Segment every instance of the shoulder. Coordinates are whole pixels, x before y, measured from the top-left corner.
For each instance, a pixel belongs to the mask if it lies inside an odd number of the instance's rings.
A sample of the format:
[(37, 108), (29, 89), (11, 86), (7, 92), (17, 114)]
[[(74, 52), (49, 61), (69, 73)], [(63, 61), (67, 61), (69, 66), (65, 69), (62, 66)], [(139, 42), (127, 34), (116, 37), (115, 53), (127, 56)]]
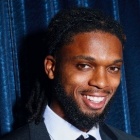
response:
[(50, 140), (49, 133), (48, 135), (47, 129), (44, 123), (44, 121), (42, 121), (37, 124), (34, 122), (32, 122), (14, 131), (0, 139), (1, 140), (40, 140), (38, 139), (43, 140)]
[(26, 124), (26, 125), (20, 128), (19, 128), (16, 130), (8, 134), (1, 138), (0, 139), (1, 140), (28, 140), (29, 138), (29, 124)]
[(138, 138), (129, 134), (122, 131), (109, 125), (106, 126), (116, 135), (116, 137), (120, 140), (125, 140), (123, 139), (130, 140), (140, 140), (140, 138)]

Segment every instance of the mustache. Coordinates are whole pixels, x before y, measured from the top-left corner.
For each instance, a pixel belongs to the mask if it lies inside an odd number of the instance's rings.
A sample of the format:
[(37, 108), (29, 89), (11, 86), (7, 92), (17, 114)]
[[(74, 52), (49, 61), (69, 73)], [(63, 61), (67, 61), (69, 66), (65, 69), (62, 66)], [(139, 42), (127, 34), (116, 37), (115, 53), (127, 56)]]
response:
[(100, 93), (111, 94), (113, 92), (111, 90), (103, 89), (82, 89), (84, 90), (81, 89), (77, 91), (82, 94), (87, 93)]

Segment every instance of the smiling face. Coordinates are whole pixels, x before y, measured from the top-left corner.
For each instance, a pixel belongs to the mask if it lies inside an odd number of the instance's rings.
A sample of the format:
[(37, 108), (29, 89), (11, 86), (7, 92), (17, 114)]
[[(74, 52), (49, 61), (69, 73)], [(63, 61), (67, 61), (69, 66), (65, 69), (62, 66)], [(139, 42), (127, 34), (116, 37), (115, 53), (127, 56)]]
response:
[[(109, 33), (101, 32), (97, 32), (92, 32), (80, 33), (74, 36), (71, 42), (67, 45), (61, 48), (58, 55), (55, 60), (52, 56), (47, 56), (45, 60), (45, 69), (47, 74), (50, 79), (60, 79), (56, 81), (60, 83), (61, 90), (59, 92), (63, 91), (66, 97), (58, 97), (62, 95), (58, 93), (55, 94), (56, 97), (52, 99), (51, 107), (59, 116), (67, 120), (71, 120), (73, 124), (81, 129), (85, 129), (73, 123), (73, 118), (76, 116), (68, 118), (73, 114), (77, 112), (81, 112), (79, 116), (82, 114), (88, 118), (96, 118), (96, 116), (100, 116), (104, 111), (106, 106), (110, 100), (113, 96), (120, 82), (121, 73), (120, 71), (122, 64), (122, 45), (119, 39), (115, 36)], [(67, 100), (67, 103), (63, 104), (63, 100)], [(71, 108), (68, 104), (70, 98)], [(76, 107), (75, 111), (71, 111), (74, 107), (72, 106)], [(70, 114), (68, 117), (68, 113)], [(68, 101), (67, 99), (68, 96)]]

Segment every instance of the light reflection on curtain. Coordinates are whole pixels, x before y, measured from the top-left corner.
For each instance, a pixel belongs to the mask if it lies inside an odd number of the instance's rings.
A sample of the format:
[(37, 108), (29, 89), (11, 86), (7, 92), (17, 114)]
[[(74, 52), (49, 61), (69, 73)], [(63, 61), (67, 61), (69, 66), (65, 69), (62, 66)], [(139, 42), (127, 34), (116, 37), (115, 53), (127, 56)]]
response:
[[(121, 83), (122, 100), (123, 105), (124, 117), (125, 130), (127, 133), (131, 133), (130, 117), (129, 110), (128, 102), (127, 89), (126, 85), (125, 72), (125, 68), (123, 64), (122, 70)], [(113, 15), (114, 19), (120, 22), (120, 18), (119, 9), (118, 0), (112, 0), (113, 10)]]
[(116, 94), (116, 99), (114, 102), (107, 119), (106, 120), (108, 123), (114, 126), (127, 132), (140, 137), (140, 111), (139, 107), (140, 91), (140, 83), (139, 79), (140, 75), (140, 19), (140, 0), (124, 0), (126, 1), (118, 0), (33, 0), (1, 0), (0, 3), (0, 134), (2, 135), (13, 130), (15, 126), (24, 123), (24, 119), (26, 118), (23, 107), (24, 101), (27, 97), (33, 82), (34, 82), (35, 76), (39, 75), (37, 66), (38, 66), (40, 61), (38, 60), (40, 56), (39, 52), (39, 48), (41, 44), (36, 39), (41, 38), (41, 34), (46, 28), (50, 20), (59, 10), (79, 6), (88, 7), (101, 10), (112, 17), (120, 22), (123, 26), (127, 36), (127, 42), (125, 46), (124, 55), (124, 66), (122, 72), (122, 77), (121, 84)]

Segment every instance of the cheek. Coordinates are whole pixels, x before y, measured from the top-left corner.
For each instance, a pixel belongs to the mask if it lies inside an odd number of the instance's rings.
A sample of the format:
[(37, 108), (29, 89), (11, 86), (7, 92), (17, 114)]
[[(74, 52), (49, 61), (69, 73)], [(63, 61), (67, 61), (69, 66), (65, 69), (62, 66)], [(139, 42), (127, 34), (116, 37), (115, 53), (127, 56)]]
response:
[(110, 86), (114, 89), (114, 93), (118, 87), (120, 83), (120, 76), (119, 76), (117, 77), (116, 77), (110, 80)]
[(86, 86), (88, 82), (87, 83), (88, 79), (86, 74), (86, 76), (81, 74), (78, 74), (74, 72), (66, 72), (65, 74), (65, 71), (62, 75), (61, 79), (62, 85), (64, 88), (66, 92), (74, 92), (77, 88), (81, 87)]

